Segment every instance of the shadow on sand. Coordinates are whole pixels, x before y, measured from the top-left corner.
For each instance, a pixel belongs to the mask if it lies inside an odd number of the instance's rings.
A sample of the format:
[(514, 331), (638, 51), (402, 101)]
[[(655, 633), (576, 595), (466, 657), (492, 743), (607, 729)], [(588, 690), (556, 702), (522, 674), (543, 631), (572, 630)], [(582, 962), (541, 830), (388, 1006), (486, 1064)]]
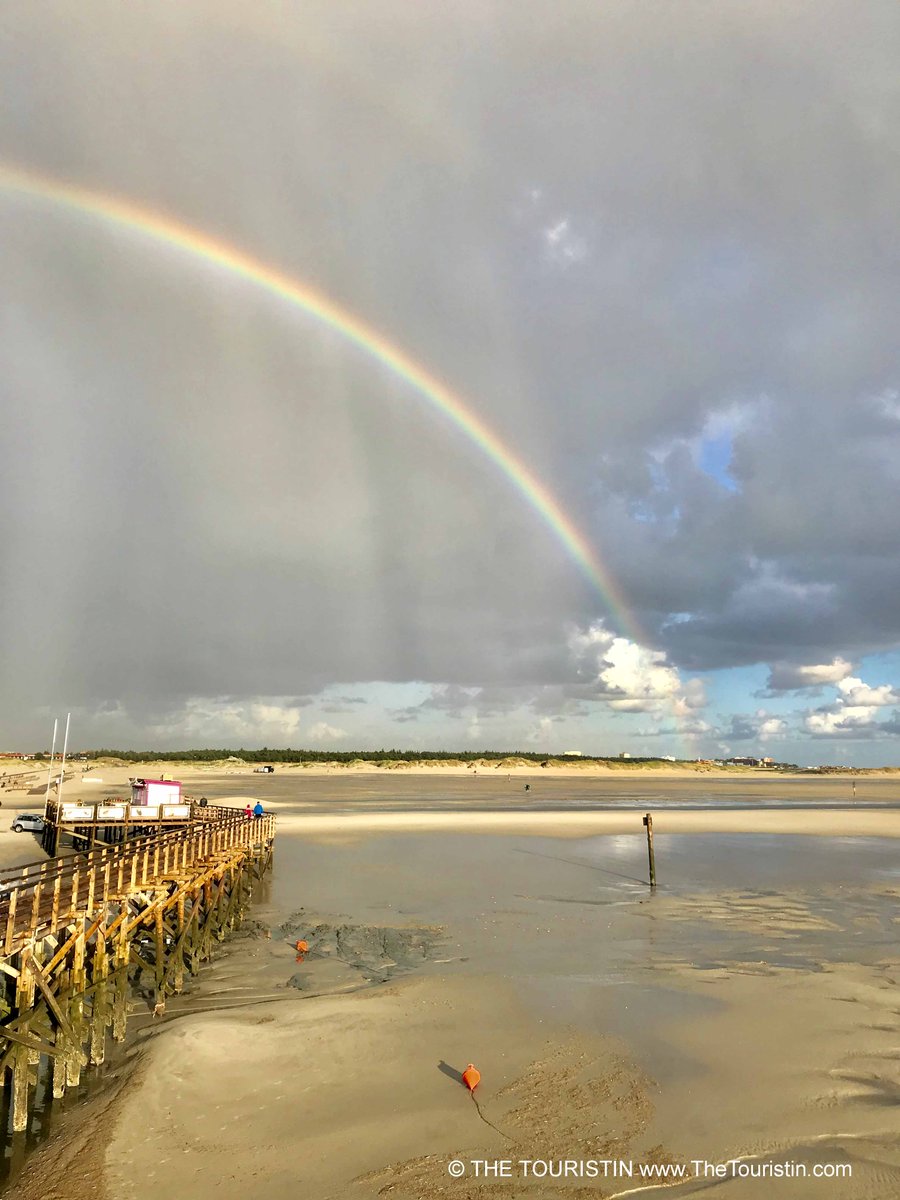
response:
[(463, 1080), (462, 1073), (448, 1064), (442, 1059), (437, 1066), (439, 1070), (462, 1086)]

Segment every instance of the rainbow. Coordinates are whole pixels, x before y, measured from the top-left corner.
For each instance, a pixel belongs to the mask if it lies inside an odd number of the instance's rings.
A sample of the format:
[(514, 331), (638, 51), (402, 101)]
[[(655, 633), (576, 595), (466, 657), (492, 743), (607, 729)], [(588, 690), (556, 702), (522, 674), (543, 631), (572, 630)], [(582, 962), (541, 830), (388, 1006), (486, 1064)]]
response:
[(630, 615), (623, 595), (586, 539), (550, 491), (472, 408), (449, 388), (371, 326), (324, 295), (245, 252), (178, 221), (143, 208), (126, 200), (9, 165), (0, 164), (0, 191), (29, 198), (126, 229), (145, 238), (183, 251), (188, 257), (210, 264), (271, 294), (333, 330), (400, 379), (465, 436), (504, 475), (551, 532), (598, 593), (609, 610), (634, 639), (646, 644), (647, 638)]

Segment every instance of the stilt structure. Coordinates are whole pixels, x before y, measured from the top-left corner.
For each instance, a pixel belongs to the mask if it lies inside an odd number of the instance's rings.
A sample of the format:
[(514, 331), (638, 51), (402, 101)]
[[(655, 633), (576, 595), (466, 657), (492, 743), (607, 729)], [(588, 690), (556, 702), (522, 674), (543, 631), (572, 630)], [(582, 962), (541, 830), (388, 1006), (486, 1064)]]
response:
[(240, 810), (210, 806), (193, 810), (191, 821), (149, 836), (130, 837), (118, 844), (28, 865), (0, 877), (0, 1069), (10, 1090), (12, 1132), (23, 1132), (28, 1126), (30, 1100), (38, 1084), (51, 1085), (54, 1099), (79, 1084), (84, 1067), (104, 1062), (108, 1030), (117, 1042), (125, 1038), (129, 994), (136, 987), (144, 991), (156, 1015), (164, 1010), (167, 996), (182, 990), (185, 972), (195, 973), (229, 931), (239, 926), (254, 886), (272, 865), (275, 817), (248, 818)]

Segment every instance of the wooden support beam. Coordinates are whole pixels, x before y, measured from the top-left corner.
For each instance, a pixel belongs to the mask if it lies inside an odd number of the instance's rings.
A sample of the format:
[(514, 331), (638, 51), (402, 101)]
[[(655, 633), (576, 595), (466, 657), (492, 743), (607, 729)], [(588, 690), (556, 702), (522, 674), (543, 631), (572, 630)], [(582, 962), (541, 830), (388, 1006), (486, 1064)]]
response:
[(155, 968), (154, 972), (155, 978), (156, 1002), (157, 1008), (161, 1005), (163, 1011), (165, 1004), (165, 947), (163, 918), (161, 908), (157, 907), (154, 912), (155, 920)]
[(56, 1055), (59, 1051), (57, 1046), (35, 1037), (29, 1037), (27, 1031), (23, 1034), (9, 1025), (2, 1025), (0, 1029), (0, 1037), (5, 1038), (18, 1046), (23, 1046), (31, 1050), (35, 1050), (48, 1055)]
[[(12, 1128), (14, 1133), (23, 1132), (27, 1129), (28, 1119), (28, 1069), (31, 1050), (27, 1043), (17, 1045), (12, 1056)], [(20, 971), (20, 975), (16, 983), (15, 1006), (18, 1014), (22, 1015), (27, 1025), (27, 1014), (30, 1007), (28, 1000), (30, 977), (26, 969)]]
[(71, 991), (68, 1008), (69, 1020), (74, 1032), (72, 1038), (66, 1037), (66, 1082), (69, 1087), (79, 1086), (81, 1069), (85, 1062), (81, 1047), (84, 1037), (83, 1021), (85, 974), (84, 968), (85, 952), (83, 932), (75, 940), (72, 955)]
[(31, 950), (25, 950), (24, 955), (25, 961), (32, 972), (36, 983), (43, 995), (48, 1007), (66, 1036), (74, 1040), (75, 1032), (68, 1019), (62, 1011), (52, 991), (41, 967)]
[(108, 960), (107, 955), (105, 930), (101, 928), (95, 941), (92, 968), (92, 976), (94, 984), (94, 991), (91, 1008), (90, 1045), (90, 1062), (96, 1065), (102, 1064), (105, 1058), (108, 998), (107, 991)]
[(44, 969), (49, 975), (55, 968), (69, 953), (78, 937), (82, 935), (87, 943), (103, 922), (103, 914), (95, 918), (85, 931), (75, 929), (46, 965)]
[[(57, 1047), (57, 1056), (53, 1059), (52, 1076), (52, 1093), (54, 1099), (60, 1099), (65, 1095), (67, 1074), (67, 1047), (65, 1037), (57, 1033), (56, 1043)], [(58, 985), (61, 991), (65, 993), (68, 989), (70, 973), (67, 968), (58, 974)]]
[[(170, 968), (174, 991), (177, 995), (182, 992), (184, 984), (184, 948), (190, 924), (185, 924), (185, 897), (182, 892), (177, 899), (177, 925), (178, 933), (172, 953), (172, 962), (174, 969)], [(194, 916), (192, 912), (191, 922)]]

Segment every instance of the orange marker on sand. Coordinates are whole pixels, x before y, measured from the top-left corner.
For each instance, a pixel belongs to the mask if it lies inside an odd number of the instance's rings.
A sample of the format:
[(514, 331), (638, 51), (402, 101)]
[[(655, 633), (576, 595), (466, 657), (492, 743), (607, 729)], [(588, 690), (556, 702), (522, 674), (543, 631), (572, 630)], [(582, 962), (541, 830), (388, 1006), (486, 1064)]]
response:
[(307, 941), (302, 939), (297, 941), (295, 947), (298, 952), (303, 953), (307, 952), (309, 948)]
[(474, 1092), (481, 1079), (481, 1075), (474, 1065), (470, 1063), (462, 1075), (462, 1081), (470, 1092)]

